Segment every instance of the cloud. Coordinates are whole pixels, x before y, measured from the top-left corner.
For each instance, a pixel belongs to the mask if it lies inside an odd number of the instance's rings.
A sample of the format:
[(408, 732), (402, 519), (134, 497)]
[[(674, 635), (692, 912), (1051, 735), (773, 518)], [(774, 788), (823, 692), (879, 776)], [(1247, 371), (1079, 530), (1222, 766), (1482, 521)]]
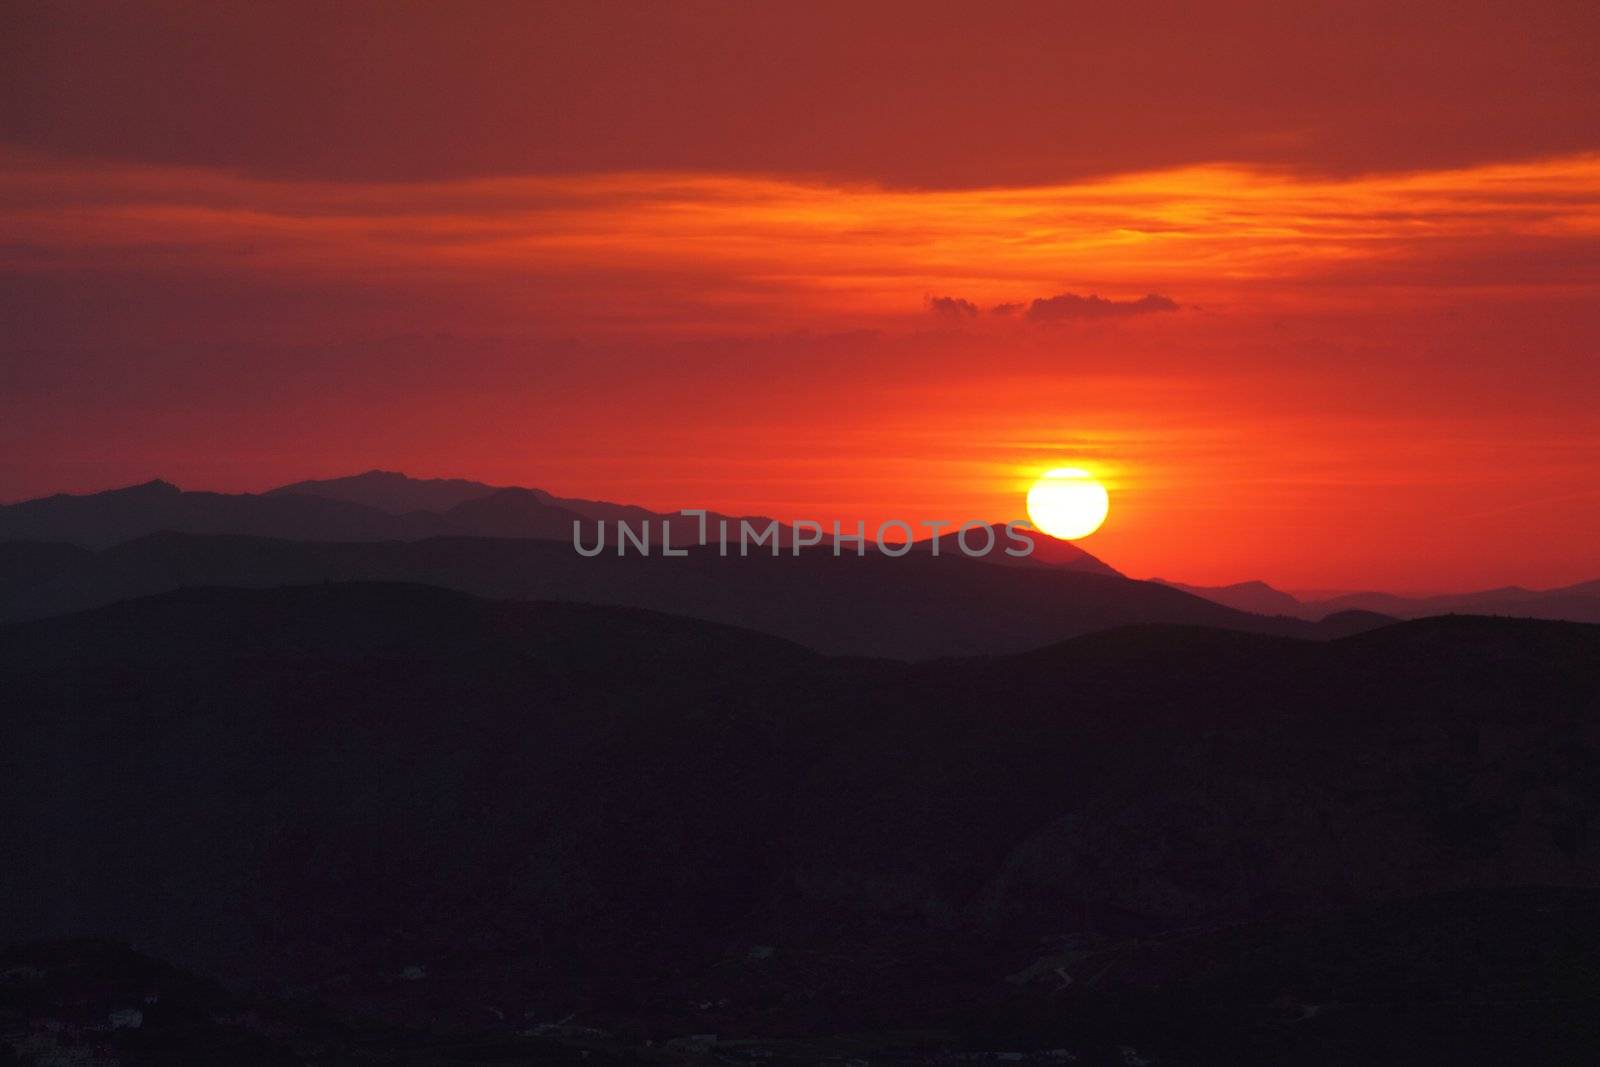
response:
[(1168, 297), (1156, 294), (1149, 294), (1137, 300), (1121, 301), (1111, 300), (1092, 294), (1087, 297), (1069, 293), (1033, 300), (1026, 313), (1028, 319), (1034, 321), (1125, 317), (1151, 313), (1178, 310), (1178, 304)]
[[(580, 4), (141, 4), (0, 4), (0, 61), (6, 73), (0, 141), (76, 158), (195, 166), (296, 179), (388, 182), (516, 175), (662, 172), (840, 176), (845, 182), (908, 189), (1032, 186), (1226, 159), (1317, 174), (1401, 173), (1496, 160), (1539, 159), (1595, 143), (1594, 5), (1567, 0), (1533, 4), (1537, 17), (1508, 19), (1509, 4), (1427, 0), (1328, 19), (1322, 6), (1243, 2), (1158, 5), (1159, 19), (1139, 4), (1021, 3), (1014, 18), (963, 19), (957, 48), (946, 19), (923, 17), (926, 3), (808, 4), (797, 19), (790, 4), (638, 4), (603, 0)], [(1137, 77), (1107, 55), (1108, 42), (1138, 41)], [(1040, 137), (1070, 113), (1074, 137)], [(902, 107), (860, 107), (863, 100), (896, 100)], [(763, 62), (728, 62), (728, 55), (762, 55)], [(819, 73), (796, 92), (796, 71)]]
[[(1072, 319), (1120, 318), (1158, 312), (1179, 310), (1179, 305), (1169, 297), (1152, 293), (1137, 299), (1118, 301), (1093, 294), (1086, 296), (1067, 293), (1043, 298), (1037, 298), (1026, 304), (1019, 302), (1005, 302), (988, 307), (988, 314), (1005, 318), (1021, 315), (1030, 321), (1054, 321)], [(926, 309), (941, 317), (956, 320), (978, 317), (983, 312), (975, 302), (955, 296), (925, 296)]]
[(927, 298), (927, 304), (930, 310), (939, 316), (959, 319), (976, 316), (980, 310), (975, 304), (965, 299), (945, 296)]
[[(0, 319), (53, 342), (96, 335), (110, 345), (145, 331), (294, 331), (308, 342), (347, 329), (431, 332), (469, 320), (483, 328), (590, 337), (665, 332), (719, 336), (882, 327), (908, 316), (953, 331), (1044, 320), (1109, 319), (1171, 307), (1149, 291), (1182, 291), (1187, 320), (1197, 304), (1266, 314), (1265, 292), (1275, 313), (1392, 301), (1466, 299), (1486, 285), (1518, 296), (1592, 294), (1597, 236), (1589, 222), (1600, 210), (1600, 155), (1352, 180), (1226, 166), (1155, 172), (1060, 186), (935, 192), (710, 174), (619, 174), (425, 183), (313, 183), (194, 167), (162, 168), (39, 156), (0, 146)], [(1001, 315), (990, 310), (1002, 301), (1022, 304)]]

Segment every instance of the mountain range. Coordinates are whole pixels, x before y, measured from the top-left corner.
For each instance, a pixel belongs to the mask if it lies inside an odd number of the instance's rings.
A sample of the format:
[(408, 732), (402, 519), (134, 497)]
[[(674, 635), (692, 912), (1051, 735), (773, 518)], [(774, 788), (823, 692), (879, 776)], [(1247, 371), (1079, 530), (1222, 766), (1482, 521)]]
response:
[[(1374, 593), (1305, 602), (1258, 581), (1219, 588), (1134, 580), (1075, 545), (1024, 530), (1036, 547), (1029, 557), (1009, 556), (1006, 530), (993, 528), (995, 550), (978, 560), (962, 555), (952, 534), (916, 541), (904, 557), (881, 555), (869, 540), (864, 559), (846, 542), (836, 560), (830, 542), (794, 553), (795, 530), (778, 524), (779, 562), (761, 545), (748, 558), (719, 556), (714, 544), (680, 559), (661, 558), (660, 527), (670, 525), (673, 545), (692, 546), (700, 539), (699, 517), (458, 479), (413, 479), (397, 472), (375, 470), (345, 478), (299, 482), (256, 495), (191, 492), (162, 481), (84, 496), (60, 495), (0, 507), (0, 620), (18, 620), (77, 610), (196, 584), (262, 586), (301, 581), (381, 580), (418, 582), (485, 595), (625, 605), (675, 613), (767, 632), (828, 653), (909, 658), (1015, 652), (1101, 629), (1136, 623), (1192, 624), (1290, 636), (1337, 636), (1395, 619), (1461, 612), (1600, 622), (1600, 581), (1543, 591), (1512, 589), (1415, 599)], [(651, 527), (654, 558), (617, 557), (617, 522)], [(591, 544), (598, 524), (610, 527), (606, 550), (590, 560), (572, 549), (575, 523)], [(706, 520), (713, 539), (719, 522), (765, 526), (771, 519), (710, 514)]]
[[(585, 524), (585, 543), (592, 543), (595, 522), (613, 526), (620, 521), (637, 530), (648, 524), (658, 553), (661, 523), (669, 524), (674, 547), (700, 543), (701, 517), (657, 512), (633, 505), (555, 496), (538, 488), (498, 487), (460, 479), (414, 479), (397, 472), (375, 470), (349, 477), (298, 482), (255, 495), (186, 491), (162, 480), (88, 495), (62, 494), (0, 506), (0, 539), (63, 543), (101, 549), (156, 532), (231, 534), (313, 541), (407, 541), (442, 535), (545, 539), (572, 543), (574, 522)], [(1110, 574), (1118, 572), (1073, 544), (1025, 532), (1036, 545), (1035, 555), (1025, 562)], [(742, 521), (761, 531), (773, 520), (763, 516), (731, 516), (709, 511), (704, 520), (709, 541), (714, 542), (719, 523), (725, 522), (735, 539)], [(778, 523), (777, 544), (792, 548), (796, 534), (789, 525)], [(1008, 562), (1002, 536), (993, 559)], [(953, 535), (935, 539), (954, 555)], [(933, 541), (921, 541), (916, 547), (927, 550)], [(832, 544), (831, 528), (822, 542)]]
[(388, 581), (419, 583), (493, 597), (605, 604), (649, 609), (763, 631), (826, 653), (911, 659), (1016, 652), (1097, 630), (1137, 623), (1187, 624), (1302, 637), (1336, 636), (1387, 622), (1382, 616), (1351, 612), (1319, 622), (1243, 613), (1159, 584), (1072, 568), (1002, 566), (958, 555), (916, 552), (897, 558), (875, 554), (834, 556), (830, 548), (725, 558), (713, 548), (691, 550), (685, 557), (579, 556), (566, 541), (521, 538), (437, 537), (417, 541), (315, 542), (223, 535), (163, 533), (96, 550), (32, 542), (0, 543), (0, 620), (20, 620), (75, 611), (139, 596), (194, 586), (266, 587), (313, 582)]
[[(556, 1062), (683, 1062), (716, 1055), (786, 1064), (845, 1058), (1174, 1064), (1572, 1062), (1592, 1035), (1594, 917), (1600, 914), (1600, 627), (1510, 619), (1434, 618), (1319, 642), (1196, 627), (1140, 626), (1091, 634), (1020, 654), (909, 663), (829, 656), (751, 631), (622, 607), (487, 600), (417, 585), (336, 583), (254, 590), (193, 589), (0, 628), (4, 763), (0, 854), (28, 860), (0, 865), (0, 939), (101, 937), (272, 999), (284, 1021), (228, 1021), (272, 1041), (320, 1026), (318, 1061), (391, 1063)], [(17, 983), (44, 981), (48, 961), (16, 964)]]
[[(698, 520), (523, 488), (375, 473), (248, 494), (189, 493), (163, 482), (0, 507), (0, 856), (0, 933), (0, 1056), (35, 1039), (6, 1028), (41, 1009), (92, 1058), (109, 1042), (123, 1062), (458, 1064), (489, 1062), (1026, 1062), (1108, 1067), (1147, 1064), (1578, 1062), (1600, 1035), (1588, 1022), (1600, 925), (1600, 626), (1457, 615), (1396, 622), (1425, 610), (1587, 613), (1596, 583), (1540, 593), (1514, 589), (1427, 600), (1365, 595), (1311, 603), (1255, 582), (1219, 589), (1131, 579), (1073, 545), (1039, 537), (1035, 556), (967, 558), (947, 536), (916, 542), (902, 555), (819, 546), (723, 556), (713, 544), (676, 556), (574, 552), (571, 524), (665, 522), (688, 545)], [(144, 1005), (137, 1038), (94, 1022), (131, 996)]]
[(1417, 618), (1447, 614), (1476, 614), (1600, 623), (1600, 579), (1551, 589), (1533, 590), (1515, 586), (1462, 593), (1421, 596), (1405, 596), (1380, 592), (1356, 592), (1302, 599), (1258, 581), (1208, 587), (1156, 579), (1152, 580), (1242, 611), (1317, 620), (1335, 613), (1351, 611), (1371, 612), (1397, 618)]

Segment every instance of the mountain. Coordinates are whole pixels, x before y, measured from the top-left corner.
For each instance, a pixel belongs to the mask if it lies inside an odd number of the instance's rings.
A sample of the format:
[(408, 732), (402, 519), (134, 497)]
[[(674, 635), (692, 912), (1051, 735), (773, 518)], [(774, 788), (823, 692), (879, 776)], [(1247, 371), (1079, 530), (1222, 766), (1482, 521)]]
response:
[[(1008, 532), (1007, 524), (989, 525), (987, 535), (975, 529), (968, 532), (966, 543), (976, 552), (992, 543), (993, 550), (978, 558), (990, 563), (1012, 566), (1045, 566), (1120, 577), (1119, 572), (1073, 543), (1055, 538), (1034, 530), (1019, 528)], [(958, 530), (914, 542), (911, 548), (915, 551), (944, 556), (964, 555)], [(1032, 549), (1027, 556), (1012, 556), (1007, 549), (1023, 550), (1018, 538), (1031, 543)]]
[(1268, 615), (1286, 615), (1298, 617), (1320, 617), (1340, 609), (1336, 608), (1316, 615), (1307, 614), (1304, 605), (1294, 596), (1276, 589), (1261, 581), (1249, 581), (1223, 586), (1196, 586), (1154, 577), (1152, 580), (1239, 610)]
[[(850, 1055), (908, 1062), (1009, 1058), (1100, 1064), (1300, 1063), (1557, 1062), (1590, 1039), (1599, 893), (1600, 627), (1488, 618), (1430, 618), (1322, 643), (1191, 627), (1145, 626), (1098, 633), (1023, 654), (909, 664), (823, 656), (772, 637), (699, 621), (596, 605), (486, 601), (439, 589), (392, 584), (339, 584), (257, 590), (190, 590), (0, 629), (2, 853), (28, 862), (0, 864), (0, 939), (104, 937), (274, 1000), (286, 1022), (234, 1022), (284, 1036), (321, 1025), (336, 1049), (357, 1039), (306, 1003), (369, 1020), (361, 1054), (322, 1051), (327, 1062), (446, 1062), (687, 1059), (691, 1033), (723, 1055), (792, 1064)], [(42, 949), (6, 973), (24, 986), (62, 973)], [(86, 1002), (68, 987), (61, 1012)]]
[[(663, 520), (670, 526), (672, 546), (699, 545), (703, 520), (677, 512), (656, 512), (639, 506), (587, 499), (560, 497), (534, 488), (498, 488), (459, 479), (414, 479), (398, 472), (376, 470), (349, 477), (296, 483), (268, 492), (322, 496), (375, 507), (397, 514), (420, 509), (442, 513), (460, 532), (480, 536), (531, 536), (570, 540), (572, 528), (538, 510), (540, 505), (577, 515), (591, 523), (583, 528), (586, 543), (593, 542), (593, 523), (604, 523), (612, 532), (620, 521), (636, 531), (649, 525), (653, 545), (659, 546)], [(1074, 544), (1025, 529), (1017, 532), (1035, 543), (1033, 555), (1021, 561), (1004, 553), (1009, 543), (1004, 524), (995, 524), (995, 551), (984, 558), (989, 562), (1011, 565), (1046, 564), (1104, 574), (1120, 573)], [(709, 511), (703, 521), (707, 545), (718, 543), (720, 524), (725, 522), (730, 543), (737, 549), (741, 521), (760, 532), (773, 520), (764, 516), (735, 516)], [(954, 532), (914, 542), (914, 551), (930, 551), (936, 539), (942, 555), (960, 552)], [(777, 536), (780, 546), (792, 548), (796, 533), (790, 525), (779, 523)], [(822, 544), (833, 544), (831, 525), (823, 534)], [(968, 538), (975, 548), (983, 542), (975, 531)], [(868, 551), (876, 548), (869, 530)]]
[[(493, 597), (609, 604), (660, 611), (762, 631), (827, 653), (912, 659), (1022, 651), (1080, 634), (1135, 623), (1175, 623), (1308, 637), (1331, 637), (1380, 624), (1384, 620), (1351, 614), (1325, 624), (1244, 614), (1165, 586), (1076, 569), (1046, 566), (1004, 567), (959, 555), (833, 555), (831, 548), (722, 557), (715, 548), (690, 550), (684, 557), (579, 555), (568, 541), (439, 537), (416, 542), (310, 543), (239, 537), (159, 534), (84, 556), (61, 556), (49, 578), (33, 571), (27, 581), (0, 585), (0, 620), (17, 620), (67, 612), (183, 587), (213, 585), (258, 587), (307, 582), (374, 580), (420, 583)], [(4, 561), (13, 548), (0, 542), (0, 575), (12, 570)]]
[[(768, 525), (775, 525), (774, 537), (780, 547), (792, 548), (796, 536), (793, 527), (764, 516), (733, 516), (711, 511), (704, 516), (657, 512), (639, 506), (578, 498), (545, 496), (549, 503), (582, 517), (585, 521), (580, 534), (585, 545), (596, 543), (598, 527), (605, 527), (610, 544), (616, 543), (618, 524), (624, 525), (636, 535), (643, 536), (648, 529), (648, 542), (653, 551), (659, 552), (663, 545), (663, 524), (670, 529), (670, 545), (675, 549), (700, 545), (703, 531), (706, 545), (716, 545), (724, 532), (733, 552), (737, 552), (743, 523), (750, 526), (750, 539), (765, 535)], [(571, 541), (572, 535), (570, 525), (560, 539)], [(831, 537), (825, 535), (821, 543), (831, 543)]]
[(1352, 593), (1304, 603), (1302, 615), (1315, 618), (1333, 611), (1368, 610), (1402, 618), (1414, 618), (1447, 613), (1487, 614), (1600, 623), (1600, 581), (1590, 581), (1565, 587), (1542, 590), (1509, 587), (1458, 594), (1447, 594), (1424, 597), (1409, 597), (1373, 592)]
[(96, 554), (91, 550), (66, 543), (13, 540), (0, 543), (0, 590), (24, 590), (36, 584), (48, 582), (55, 576), (78, 568), (91, 566)]
[[(657, 512), (637, 505), (556, 496), (540, 488), (496, 487), (461, 480), (413, 479), (399, 472), (373, 471), (351, 477), (288, 485), (271, 493), (304, 492), (374, 506), (399, 514), (418, 508), (443, 513), (461, 533), (482, 536), (532, 536), (571, 541), (570, 518), (563, 522), (557, 516), (575, 516), (588, 521), (583, 533), (586, 543), (594, 541), (595, 523), (604, 524), (615, 538), (616, 525), (621, 522), (638, 534), (648, 527), (652, 546), (660, 547), (662, 523), (668, 524), (673, 547), (699, 545), (703, 524), (707, 544), (716, 543), (724, 522), (731, 542), (737, 547), (741, 520), (762, 532), (772, 520), (763, 516), (733, 516), (709, 511), (704, 519), (675, 512)], [(781, 546), (792, 547), (795, 535), (790, 525), (779, 523), (776, 537)], [(831, 543), (831, 536), (825, 536), (822, 543)]]
[(127, 488), (86, 495), (62, 494), (0, 507), (0, 540), (52, 541), (93, 548), (104, 547), (163, 530), (193, 533), (245, 533), (260, 536), (315, 540), (416, 539), (450, 531), (452, 526), (440, 516), (421, 512), (397, 517), (364, 505), (312, 496), (235, 494), (184, 491), (167, 482), (158, 480)]
[[(99, 548), (158, 532), (222, 533), (321, 541), (412, 540), (443, 534), (490, 537), (529, 537), (572, 542), (574, 521), (585, 523), (585, 542), (592, 542), (603, 525), (615, 543), (619, 522), (660, 550), (663, 524), (670, 526), (672, 546), (698, 545), (703, 531), (708, 544), (715, 544), (724, 533), (736, 552), (743, 524), (748, 524), (753, 538), (773, 526), (778, 545), (792, 548), (797, 536), (791, 526), (760, 516), (732, 516), (711, 512), (704, 516), (654, 512), (634, 505), (556, 497), (540, 489), (489, 486), (457, 479), (417, 480), (397, 472), (375, 470), (351, 477), (294, 483), (258, 495), (184, 491), (164, 481), (80, 496), (63, 494), (0, 507), (0, 540), (30, 540)], [(822, 535), (819, 543), (832, 544), (831, 531)]]
[[(662, 522), (670, 523), (675, 546), (698, 542), (700, 519), (679, 514), (663, 515), (633, 506), (583, 500), (563, 500), (537, 489), (499, 488), (458, 480), (415, 480), (395, 472), (374, 471), (348, 478), (298, 483), (261, 494), (231, 494), (185, 491), (163, 481), (87, 495), (59, 495), (0, 507), (0, 541), (21, 540), (101, 548), (158, 532), (217, 533), (317, 541), (415, 540), (440, 535), (552, 539), (571, 544), (574, 522), (585, 523), (585, 538), (593, 541), (595, 522), (604, 522), (614, 543), (616, 521), (625, 522), (637, 533), (648, 524), (651, 542), (659, 552)], [(740, 519), (714, 514), (708, 516), (708, 534), (715, 539), (719, 520), (727, 521), (736, 540)], [(782, 546), (793, 545), (793, 530), (779, 523), (777, 538)], [(771, 520), (748, 519), (760, 529)], [(411, 504), (426, 504), (438, 510), (412, 508)]]
[(505, 488), (458, 503), (444, 512), (444, 517), (453, 528), (483, 537), (538, 538), (571, 543), (575, 523), (584, 524), (585, 516), (552, 502), (549, 496), (538, 491), (519, 488)]
[(1600, 623), (1600, 581), (1592, 581), (1554, 589), (1540, 590), (1509, 587), (1465, 593), (1412, 597), (1380, 592), (1344, 593), (1337, 596), (1301, 599), (1255, 580), (1226, 586), (1196, 586), (1158, 578), (1154, 581), (1242, 611), (1315, 620), (1342, 613), (1363, 612), (1395, 618), (1419, 618), (1447, 614), (1474, 614)]
[(311, 496), (357, 504), (396, 515), (417, 511), (444, 513), (461, 504), (494, 494), (499, 488), (464, 479), (415, 479), (399, 472), (374, 469), (357, 475), (329, 479), (301, 481), (266, 491), (268, 496)]
[[(602, 526), (614, 545), (619, 522), (661, 551), (664, 524), (675, 548), (701, 544), (716, 545), (724, 534), (735, 553), (746, 523), (753, 539), (774, 521), (761, 516), (732, 516), (710, 511), (704, 516), (656, 512), (634, 505), (555, 496), (537, 488), (497, 487), (460, 479), (413, 479), (399, 472), (375, 470), (348, 477), (298, 482), (255, 495), (184, 491), (163, 481), (87, 495), (58, 495), (0, 507), (0, 541), (21, 540), (101, 548), (159, 532), (212, 533), (318, 541), (416, 540), (439, 535), (546, 539), (571, 543), (576, 521), (585, 544), (593, 544)], [(1035, 554), (1021, 562), (1005, 555), (1005, 527), (996, 525), (996, 549), (984, 559), (991, 563), (1036, 565), (1040, 563), (1107, 575), (1118, 572), (1072, 544), (1024, 531), (1036, 544)], [(777, 545), (792, 548), (798, 535), (789, 524), (775, 523)], [(952, 533), (939, 540), (946, 554), (959, 552)], [(821, 535), (821, 545), (833, 544), (831, 527)], [(925, 539), (914, 547), (928, 552), (933, 541)]]

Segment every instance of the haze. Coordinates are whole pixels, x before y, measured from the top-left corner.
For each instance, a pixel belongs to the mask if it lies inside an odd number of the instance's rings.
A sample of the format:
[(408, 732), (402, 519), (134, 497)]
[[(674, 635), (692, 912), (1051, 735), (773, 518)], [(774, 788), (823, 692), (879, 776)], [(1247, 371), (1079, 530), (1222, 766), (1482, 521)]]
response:
[(0, 205), (0, 500), (166, 479), (231, 492), (380, 466), (643, 504), (840, 520), (1016, 518), (1033, 477), (1064, 464), (1096, 470), (1113, 490), (1113, 517), (1085, 546), (1123, 571), (1212, 584), (1260, 577), (1287, 588), (1550, 586), (1594, 577), (1600, 508), (1600, 71), (1593, 5), (1345, 5), (1316, 14), (1251, 3), (1180, 13), (1161, 5), (989, 4), (981, 15), (924, 4), (770, 6), (733, 4), (168, 7), (6, 6)]

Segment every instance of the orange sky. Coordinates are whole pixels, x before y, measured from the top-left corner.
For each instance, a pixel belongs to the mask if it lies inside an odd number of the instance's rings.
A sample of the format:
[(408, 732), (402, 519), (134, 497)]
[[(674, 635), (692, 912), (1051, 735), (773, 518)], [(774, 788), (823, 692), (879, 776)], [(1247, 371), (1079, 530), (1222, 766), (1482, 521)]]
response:
[[(0, 499), (163, 477), (194, 488), (246, 489), (377, 466), (540, 486), (563, 493), (831, 520), (1014, 518), (1032, 473), (1065, 464), (1100, 471), (1113, 489), (1112, 518), (1084, 546), (1127, 572), (1205, 583), (1261, 577), (1288, 588), (1552, 585), (1600, 576), (1600, 146), (1592, 14), (1580, 6), (1463, 11), (1447, 28), (1367, 10), (1388, 41), (1242, 4), (1145, 24), (1099, 13), (1074, 23), (1059, 5), (984, 6), (990, 24), (847, 17), (824, 6), (806, 20), (715, 4), (685, 4), (670, 16), (599, 4), (586, 21), (550, 8), (487, 4), (321, 24), (236, 11), (121, 26), (68, 4), (19, 28), (0, 159), (0, 303), (12, 341), (0, 355)], [(551, 40), (589, 49), (580, 69)], [(434, 73), (435, 98), (406, 76)]]

